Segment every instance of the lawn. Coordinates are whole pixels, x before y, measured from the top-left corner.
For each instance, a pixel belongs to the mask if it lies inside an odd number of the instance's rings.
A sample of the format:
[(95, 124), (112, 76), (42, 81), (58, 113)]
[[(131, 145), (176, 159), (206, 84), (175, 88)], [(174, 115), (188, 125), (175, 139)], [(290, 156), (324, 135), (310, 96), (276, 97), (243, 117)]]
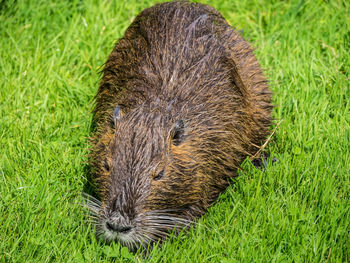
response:
[(97, 240), (84, 208), (80, 206), (82, 192), (86, 183), (86, 167), (93, 100), (101, 76), (99, 72), (117, 40), (139, 12), (157, 2), (152, 0), (54, 1), (1, 0), (0, 5), (0, 262), (216, 262), (350, 262), (350, 93), (350, 5), (348, 1), (261, 1), (257, 0), (233, 1), (229, 0), (201, 1), (217, 8), (234, 27), (240, 30), (256, 49), (255, 53), (269, 80), (274, 94), (274, 112), (275, 124), (281, 122), (267, 148), (280, 161), (264, 170), (256, 170), (248, 160), (242, 164), (241, 175), (198, 223), (196, 228), (171, 239), (160, 248), (154, 249), (148, 258), (133, 254), (118, 244), (107, 245)]

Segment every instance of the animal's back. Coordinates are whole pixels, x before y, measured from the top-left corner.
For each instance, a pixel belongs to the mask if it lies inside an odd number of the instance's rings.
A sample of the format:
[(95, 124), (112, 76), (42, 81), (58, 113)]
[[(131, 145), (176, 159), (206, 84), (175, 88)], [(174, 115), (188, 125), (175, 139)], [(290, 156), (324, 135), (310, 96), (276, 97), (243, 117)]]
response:
[[(234, 104), (230, 114), (236, 107), (244, 106), (242, 110), (257, 123), (251, 124), (259, 126), (253, 133), (258, 135), (270, 125), (271, 105), (271, 95), (264, 76), (249, 44), (235, 31), (230, 27), (224, 19), (214, 8), (205, 5), (185, 2), (170, 2), (172, 3), (159, 4), (145, 10), (139, 14), (115, 47), (105, 65), (103, 78), (97, 96), (94, 122), (100, 123), (111, 115), (115, 105), (120, 105), (125, 112), (143, 103), (149, 104), (162, 103), (163, 107), (176, 108), (174, 114), (180, 110), (189, 110), (193, 107), (200, 111), (210, 112), (210, 104), (214, 104), (218, 97), (227, 96), (232, 97)], [(266, 135), (266, 131), (261, 136), (257, 136), (256, 142)], [(208, 102), (200, 109), (202, 102)]]

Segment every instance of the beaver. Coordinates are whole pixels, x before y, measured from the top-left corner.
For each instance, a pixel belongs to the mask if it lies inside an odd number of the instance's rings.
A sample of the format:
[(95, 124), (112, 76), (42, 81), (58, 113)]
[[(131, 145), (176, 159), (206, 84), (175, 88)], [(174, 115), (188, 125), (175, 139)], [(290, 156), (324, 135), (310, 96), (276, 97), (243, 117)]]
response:
[(94, 129), (90, 157), (93, 180), (99, 198), (90, 200), (90, 207), (97, 224), (96, 230), (97, 236), (107, 241), (118, 241), (132, 250), (162, 241), (173, 231), (177, 232), (188, 227), (199, 218), (227, 187), (235, 176), (243, 160), (255, 154), (268, 135), (272, 117), (271, 93), (265, 77), (249, 44), (228, 24), (220, 13), (212, 7), (203, 4), (177, 1), (155, 5), (141, 12), (127, 29), (124, 36), (118, 41), (104, 66), (103, 74), (97, 94), (93, 115)]

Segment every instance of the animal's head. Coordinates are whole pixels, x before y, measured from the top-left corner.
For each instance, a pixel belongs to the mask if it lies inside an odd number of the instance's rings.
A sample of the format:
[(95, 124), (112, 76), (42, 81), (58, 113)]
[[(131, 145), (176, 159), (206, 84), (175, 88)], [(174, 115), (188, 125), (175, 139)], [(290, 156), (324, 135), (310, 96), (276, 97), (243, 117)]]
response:
[(203, 214), (211, 201), (216, 198), (218, 190), (213, 190), (210, 184), (210, 175), (203, 173), (203, 167), (211, 164), (203, 164), (201, 159), (206, 153), (203, 149), (207, 147), (204, 140), (201, 145), (201, 136), (193, 123), (189, 120), (179, 117), (172, 119), (163, 116), (168, 116), (157, 111), (143, 108), (125, 113), (117, 106), (114, 111), (111, 126), (111, 131), (106, 133), (107, 138), (103, 139), (97, 147), (104, 149), (98, 164), (99, 184), (102, 202), (91, 202), (90, 207), (96, 217), (98, 236), (108, 241), (116, 240), (134, 250), (141, 245), (146, 246), (150, 241), (154, 242), (163, 239), (168, 236), (171, 231), (178, 231), (189, 226), (192, 221)]

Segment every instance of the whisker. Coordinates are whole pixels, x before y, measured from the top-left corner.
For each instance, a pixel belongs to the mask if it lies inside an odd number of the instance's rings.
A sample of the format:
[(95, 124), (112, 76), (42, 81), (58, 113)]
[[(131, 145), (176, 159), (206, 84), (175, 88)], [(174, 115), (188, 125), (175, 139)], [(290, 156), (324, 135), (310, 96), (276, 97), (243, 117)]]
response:
[(154, 216), (156, 217), (145, 217), (149, 220), (154, 220), (156, 222), (168, 222), (166, 221), (179, 222), (191, 224), (196, 222), (193, 221), (184, 219), (176, 217), (158, 217)]
[(174, 228), (178, 226), (180, 227), (185, 226), (191, 226), (188, 224), (181, 224), (174, 222), (173, 224), (172, 222), (168, 223), (159, 222), (155, 222), (149, 221), (151, 222), (146, 222), (148, 223), (144, 225), (151, 226), (156, 226), (163, 227)]
[(94, 203), (101, 204), (101, 201), (91, 195), (84, 192), (83, 191), (82, 195), (84, 198), (94, 202)]
[(157, 236), (161, 238), (165, 236), (165, 237), (169, 237), (171, 235), (168, 232), (156, 229), (151, 229), (151, 231), (146, 230), (142, 230), (145, 232), (150, 234), (154, 236)]

